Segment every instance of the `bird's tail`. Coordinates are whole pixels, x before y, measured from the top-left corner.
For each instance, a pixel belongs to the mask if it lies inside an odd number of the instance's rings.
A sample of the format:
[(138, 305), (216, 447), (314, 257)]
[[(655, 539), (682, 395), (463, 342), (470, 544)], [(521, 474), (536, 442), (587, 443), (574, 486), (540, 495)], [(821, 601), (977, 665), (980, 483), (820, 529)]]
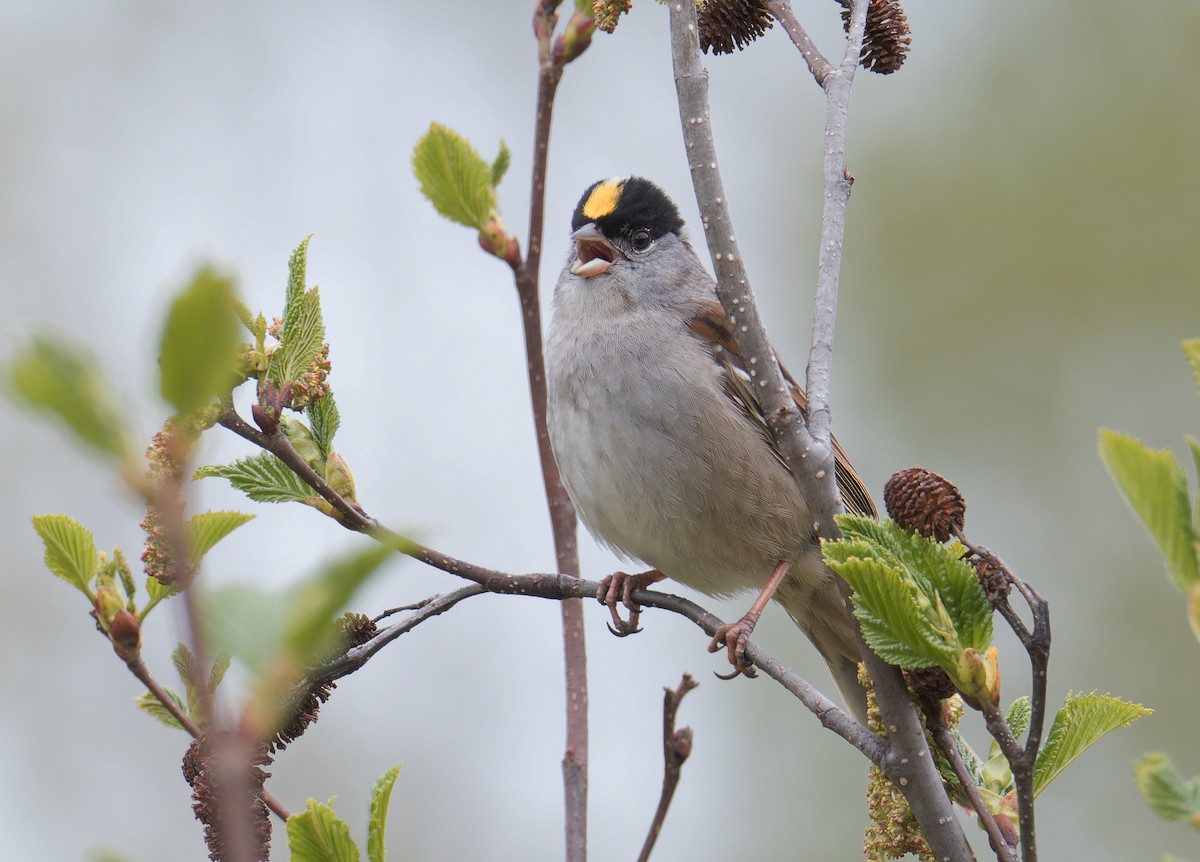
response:
[(826, 578), (816, 589), (806, 588), (796, 582), (782, 584), (775, 598), (822, 655), (848, 711), (863, 725), (867, 724), (866, 691), (858, 681), (858, 665), (861, 660), (854, 624), (834, 578)]

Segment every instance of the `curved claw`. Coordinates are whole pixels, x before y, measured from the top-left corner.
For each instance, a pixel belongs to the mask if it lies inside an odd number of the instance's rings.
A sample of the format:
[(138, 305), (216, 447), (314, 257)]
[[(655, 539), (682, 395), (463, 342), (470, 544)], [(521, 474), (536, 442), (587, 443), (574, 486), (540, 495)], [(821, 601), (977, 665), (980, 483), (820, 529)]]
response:
[(727, 651), (728, 659), (734, 670), (728, 675), (715, 674), (721, 679), (728, 680), (744, 674), (748, 679), (757, 677), (757, 670), (746, 661), (745, 650), (750, 635), (757, 621), (757, 617), (748, 614), (735, 623), (723, 625), (718, 628), (708, 647), (709, 652), (717, 652), (724, 646)]
[[(617, 572), (602, 579), (596, 594), (598, 601), (610, 610), (612, 621), (607, 627), (615, 636), (624, 637), (643, 631), (638, 624), (642, 607), (632, 600), (632, 592), (662, 579), (662, 575), (655, 570), (646, 573), (633, 575), (622, 572)], [(622, 618), (617, 607), (618, 603), (623, 604), (629, 612), (628, 620)]]

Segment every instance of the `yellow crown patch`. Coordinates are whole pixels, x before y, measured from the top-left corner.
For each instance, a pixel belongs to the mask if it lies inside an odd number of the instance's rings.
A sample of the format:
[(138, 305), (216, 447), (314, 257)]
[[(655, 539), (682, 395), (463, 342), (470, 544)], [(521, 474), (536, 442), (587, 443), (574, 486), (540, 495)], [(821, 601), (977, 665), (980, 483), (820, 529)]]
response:
[(590, 220), (595, 220), (610, 214), (615, 210), (621, 194), (621, 187), (617, 182), (605, 181), (597, 185), (588, 198), (583, 207), (583, 215)]

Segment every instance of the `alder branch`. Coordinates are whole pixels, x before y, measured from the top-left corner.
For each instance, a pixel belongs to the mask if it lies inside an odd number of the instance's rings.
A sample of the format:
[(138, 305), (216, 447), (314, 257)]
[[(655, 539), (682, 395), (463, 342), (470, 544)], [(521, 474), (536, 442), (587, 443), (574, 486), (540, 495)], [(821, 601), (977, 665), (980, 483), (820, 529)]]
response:
[[(807, 409), (802, 414), (792, 398), (762, 324), (736, 242), (712, 134), (706, 71), (701, 67), (695, 4), (674, 2), (670, 8), (671, 43), (682, 130), (703, 226), (717, 279), (717, 295), (731, 323), (738, 349), (758, 371), (759, 396), (772, 433), (811, 510), (817, 535), (834, 540), (840, 536), (832, 516), (843, 508), (835, 477), (828, 398), (846, 208), (852, 180), (845, 166), (846, 120), (852, 81), (861, 53), (867, 6), (866, 0), (854, 0), (845, 53), (838, 69), (818, 71), (815, 49), (797, 43), (827, 96), (824, 166), (825, 187), (818, 275), (807, 377)], [(937, 859), (967, 860), (974, 857), (944, 791), (917, 713), (899, 669), (880, 660), (863, 642), (860, 633), (859, 642), (889, 734), (890, 743), (880, 768), (903, 791)]]
[(943, 754), (951, 765), (960, 784), (988, 837), (990, 846), (1000, 862), (1017, 862), (1017, 853), (1004, 834), (995, 816), (989, 811), (980, 794), (974, 779), (967, 769), (950, 728), (938, 717), (930, 717), (931, 732)]
[(690, 726), (677, 730), (675, 726), (678, 709), (685, 695), (699, 685), (690, 675), (685, 673), (676, 689), (665, 688), (663, 708), (663, 733), (664, 771), (662, 788), (658, 805), (646, 838), (638, 858), (638, 862), (647, 862), (656, 842), (680, 778), (682, 766), (690, 755), (693, 742), (693, 733)]
[[(578, 553), (575, 510), (565, 488), (551, 450), (547, 422), (547, 389), (543, 350), (539, 286), (549, 139), (555, 95), (566, 63), (578, 54), (564, 52), (565, 36), (554, 42), (554, 32), (560, 0), (537, 0), (532, 24), (537, 41), (539, 64), (534, 143), (530, 189), (530, 216), (527, 255), (513, 273), (521, 308), (529, 384), (538, 453), (553, 536), (558, 571), (578, 576), (580, 571)], [(583, 862), (586, 858), (588, 771), (588, 699), (585, 636), (581, 601), (564, 601), (561, 610), (565, 678), (566, 740), (563, 765), (566, 859), (570, 862)], [(576, 12), (567, 28), (576, 25), (581, 13)], [(590, 34), (577, 49), (585, 50)]]

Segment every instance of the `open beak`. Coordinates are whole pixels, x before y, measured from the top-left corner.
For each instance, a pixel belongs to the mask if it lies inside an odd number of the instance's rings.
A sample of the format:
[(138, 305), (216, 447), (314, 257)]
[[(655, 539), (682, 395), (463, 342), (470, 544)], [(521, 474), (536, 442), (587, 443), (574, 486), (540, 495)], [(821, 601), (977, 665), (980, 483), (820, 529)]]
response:
[(582, 278), (589, 278), (607, 272), (616, 258), (616, 251), (604, 238), (594, 223), (589, 223), (572, 233), (571, 238), (576, 244), (577, 256), (570, 271)]

